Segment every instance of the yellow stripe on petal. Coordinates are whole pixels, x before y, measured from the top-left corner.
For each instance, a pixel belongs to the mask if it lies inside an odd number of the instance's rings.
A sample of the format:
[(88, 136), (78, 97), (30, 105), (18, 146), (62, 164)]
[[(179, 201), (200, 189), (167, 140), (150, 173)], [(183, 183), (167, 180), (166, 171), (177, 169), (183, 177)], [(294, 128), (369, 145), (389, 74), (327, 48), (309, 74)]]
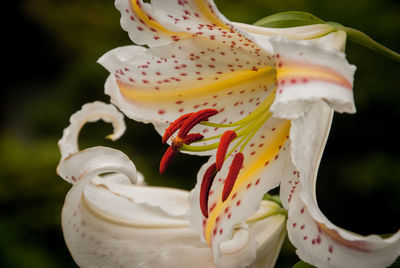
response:
[(258, 156), (252, 161), (245, 162), (244, 168), (240, 171), (239, 175), (231, 192), (225, 202), (224, 202), (219, 198), (217, 202), (209, 213), (204, 232), (205, 239), (210, 246), (212, 243), (212, 239), (213, 231), (217, 223), (217, 218), (224, 213), (229, 206), (236, 202), (240, 202), (240, 200), (236, 198), (242, 190), (246, 190), (248, 184), (255, 179), (260, 172), (265, 168), (266, 164), (275, 160), (283, 144), (287, 141), (290, 129), (290, 121), (283, 121), (280, 125), (275, 128), (274, 135), (268, 138), (268, 142), (263, 146), (263, 150), (260, 150)]
[(132, 10), (135, 12), (141, 22), (149, 27), (152, 31), (159, 32), (169, 35), (172, 37), (175, 36), (179, 36), (180, 38), (184, 37), (188, 37), (192, 34), (175, 32), (170, 31), (157, 22), (155, 19), (150, 16), (142, 9), (141, 4), (138, 0), (132, 0), (130, 1)]
[(319, 81), (336, 84), (351, 90), (352, 86), (351, 82), (342, 75), (334, 70), (333, 69), (318, 65), (302, 63), (294, 61), (288, 61), (284, 62), (278, 63), (277, 74), (278, 83), (281, 85), (286, 85), (290, 84), (305, 83), (315, 81)]
[(215, 24), (215, 25), (228, 30), (232, 30), (228, 27), (227, 27), (225, 23), (218, 18), (218, 17), (213, 11), (208, 1), (200, 0), (195, 0), (195, 2), (200, 11), (211, 23)]
[(250, 82), (262, 82), (259, 84), (269, 85), (275, 81), (275, 72), (273, 68), (269, 67), (265, 67), (257, 70), (238, 70), (233, 72), (220, 75), (218, 80), (215, 80), (214, 77), (204, 78), (200, 84), (198, 80), (189, 81), (184, 83), (175, 83), (175, 86), (162, 87), (162, 90), (157, 91), (150, 88), (142, 88), (134, 87), (130, 84), (121, 82), (122, 81), (117, 80), (118, 85), (122, 95), (127, 99), (135, 102), (158, 103), (169, 101), (174, 98), (187, 99), (192, 99), (210, 95), (219, 91), (228, 90), (233, 87), (237, 87)]

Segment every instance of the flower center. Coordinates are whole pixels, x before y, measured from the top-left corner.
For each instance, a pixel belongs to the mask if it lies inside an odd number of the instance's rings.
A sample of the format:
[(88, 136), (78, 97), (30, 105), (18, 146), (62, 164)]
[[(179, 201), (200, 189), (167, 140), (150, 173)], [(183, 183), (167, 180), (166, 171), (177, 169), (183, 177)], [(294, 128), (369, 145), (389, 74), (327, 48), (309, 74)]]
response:
[[(163, 137), (164, 144), (173, 134), (179, 130), (177, 137), (172, 138), (171, 146), (167, 150), (160, 163), (160, 173), (164, 173), (168, 165), (176, 154), (180, 151), (201, 152), (213, 150), (217, 149), (216, 156), (216, 161), (205, 172), (202, 183), (200, 193), (200, 207), (204, 217), (208, 218), (208, 199), (213, 181), (218, 171), (220, 171), (224, 163), (228, 157), (234, 154), (224, 186), (221, 198), (223, 203), (227, 199), (232, 190), (244, 161), (243, 151), (252, 138), (272, 115), (269, 109), (275, 97), (275, 90), (265, 98), (265, 99), (258, 107), (245, 117), (235, 122), (227, 124), (221, 124), (209, 122), (209, 118), (219, 113), (214, 109), (205, 109), (197, 112), (185, 114), (174, 121), (166, 130)], [(207, 127), (218, 128), (224, 128), (228, 129), (221, 134), (205, 138), (201, 133), (189, 133), (195, 126), (200, 124)], [(194, 145), (197, 143), (206, 141), (211, 143), (204, 145)], [(228, 152), (231, 143), (233, 145)]]

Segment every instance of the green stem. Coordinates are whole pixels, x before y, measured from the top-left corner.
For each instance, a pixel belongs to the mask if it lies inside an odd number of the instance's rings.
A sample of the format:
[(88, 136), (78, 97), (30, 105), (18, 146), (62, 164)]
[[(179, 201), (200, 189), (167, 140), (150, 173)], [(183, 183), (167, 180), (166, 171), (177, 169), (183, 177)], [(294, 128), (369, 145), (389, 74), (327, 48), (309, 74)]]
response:
[(337, 29), (346, 32), (348, 39), (363, 46), (383, 55), (398, 62), (400, 62), (400, 54), (380, 44), (374, 40), (366, 34), (356, 29), (350, 28), (334, 22), (328, 22), (329, 25), (331, 25)]

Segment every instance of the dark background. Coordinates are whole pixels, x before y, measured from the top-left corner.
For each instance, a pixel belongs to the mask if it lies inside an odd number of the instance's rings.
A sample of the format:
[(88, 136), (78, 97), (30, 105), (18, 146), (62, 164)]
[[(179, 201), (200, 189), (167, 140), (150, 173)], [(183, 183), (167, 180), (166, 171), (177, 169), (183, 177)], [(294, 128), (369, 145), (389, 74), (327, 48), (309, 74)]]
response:
[[(111, 0), (27, 0), (23, 1), (6, 1), (2, 8), (2, 89), (0, 127), (0, 259), (1, 267), (75, 267), (64, 243), (60, 223), (60, 213), (65, 196), (70, 186), (54, 173), (59, 157), (57, 142), (68, 123), (69, 116), (80, 108), (84, 103), (99, 100), (109, 102), (109, 98), (103, 93), (103, 86), (108, 73), (95, 61), (109, 49), (132, 43), (119, 24), (119, 14)], [(386, 234), (395, 232), (399, 228), (400, 202), (400, 163), (398, 126), (400, 114), (400, 63), (392, 61), (355, 44), (348, 44), (346, 52), (349, 61), (357, 66), (354, 89), (358, 113), (354, 115), (344, 115), (336, 114), (330, 137), (320, 169), (317, 190), (320, 207), (330, 220), (342, 227), (365, 235), (371, 233)], [(220, 9), (230, 20), (251, 23), (276, 12), (294, 10), (307, 11), (327, 21), (335, 21), (363, 31), (379, 42), (400, 52), (400, 2), (393, 0), (282, 0), (278, 1), (266, 0), (216, 0)], [(162, 185), (190, 190), (194, 186), (197, 170), (206, 159), (180, 154), (163, 177), (157, 173), (158, 163), (165, 147), (160, 145), (160, 138), (151, 126), (126, 120), (128, 129), (125, 135), (114, 144), (103, 137), (111, 132), (111, 127), (101, 123), (90, 124), (84, 128), (81, 137), (81, 147), (103, 145), (121, 149), (131, 157), (150, 185)], [(291, 267), (297, 260), (290, 243), (286, 242), (276, 267)]]

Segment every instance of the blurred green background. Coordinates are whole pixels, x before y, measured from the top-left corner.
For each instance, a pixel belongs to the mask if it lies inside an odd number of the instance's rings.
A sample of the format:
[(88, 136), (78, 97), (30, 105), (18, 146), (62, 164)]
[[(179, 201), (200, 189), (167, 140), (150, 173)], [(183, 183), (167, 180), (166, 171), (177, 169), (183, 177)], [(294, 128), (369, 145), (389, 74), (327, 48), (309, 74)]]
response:
[[(84, 103), (99, 100), (109, 102), (109, 98), (103, 93), (103, 86), (108, 73), (95, 61), (105, 52), (116, 47), (130, 44), (127, 34), (119, 27), (119, 15), (111, 0), (27, 0), (23, 1), (6, 1), (2, 12), (12, 16), (3, 16), (2, 36), (4, 69), (2, 87), (0, 133), (0, 267), (76, 267), (64, 243), (60, 223), (60, 214), (65, 195), (71, 186), (54, 173), (59, 159), (57, 142), (68, 123), (69, 116), (80, 108)], [(355, 96), (358, 113), (354, 115), (336, 115), (319, 174), (317, 189), (320, 207), (327, 217), (340, 226), (362, 234), (376, 233), (383, 234), (395, 232), (400, 225), (400, 163), (398, 126), (400, 114), (400, 65), (355, 44), (348, 44), (347, 53), (349, 61), (358, 67), (355, 79)], [(363, 31), (390, 48), (400, 51), (400, 2), (395, 0), (276, 0), (217, 0), (217, 5), (230, 20), (251, 23), (270, 14), (282, 11), (296, 10), (307, 11), (327, 21), (335, 21)], [(102, 123), (89, 124), (84, 128), (81, 137), (81, 147), (103, 145), (121, 149), (132, 158), (138, 168), (145, 176), (149, 184), (191, 189), (194, 185), (197, 169), (204, 162), (204, 158), (179, 155), (163, 177), (157, 173), (158, 163), (165, 147), (161, 146), (160, 139), (151, 126), (127, 120), (127, 133), (114, 144), (103, 137), (111, 132), (111, 127)], [(290, 243), (286, 243), (276, 267), (291, 267), (297, 260)]]

